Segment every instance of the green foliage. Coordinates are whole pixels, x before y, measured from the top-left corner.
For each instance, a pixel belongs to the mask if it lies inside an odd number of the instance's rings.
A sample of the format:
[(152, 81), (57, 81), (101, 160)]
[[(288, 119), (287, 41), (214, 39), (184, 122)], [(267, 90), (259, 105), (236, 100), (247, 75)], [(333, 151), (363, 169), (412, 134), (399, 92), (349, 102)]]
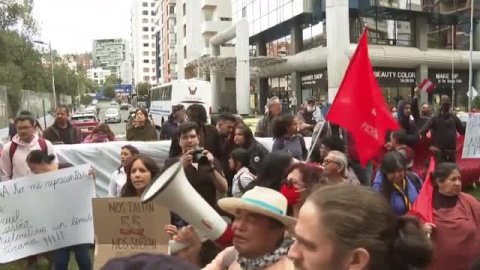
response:
[(105, 83), (104, 83), (105, 85), (112, 84), (121, 84), (122, 82), (122, 80), (115, 75), (111, 75), (105, 79)]
[(148, 95), (148, 92), (151, 87), (152, 86), (148, 83), (140, 82), (142, 83), (138, 83), (136, 87), (137, 87), (137, 93), (139, 96), (144, 95)]
[(104, 91), (103, 93), (105, 97), (112, 98), (114, 98), (116, 95), (114, 87), (112, 84), (109, 84), (105, 86)]
[(93, 99), (94, 98), (89, 95), (83, 95), (82, 97), (81, 95), (80, 103), (86, 106), (87, 106), (92, 103)]

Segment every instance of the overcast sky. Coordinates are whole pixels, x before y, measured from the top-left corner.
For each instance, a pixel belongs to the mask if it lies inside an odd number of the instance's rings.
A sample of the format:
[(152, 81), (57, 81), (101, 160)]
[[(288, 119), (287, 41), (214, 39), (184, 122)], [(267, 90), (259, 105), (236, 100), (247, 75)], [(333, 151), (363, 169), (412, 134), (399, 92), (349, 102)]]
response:
[(40, 30), (40, 39), (47, 42), (52, 41), (53, 49), (57, 50), (61, 53), (80, 53), (92, 50), (92, 42), (94, 39), (107, 38), (126, 38), (130, 40), (131, 0), (34, 0), (34, 16), (38, 23)]

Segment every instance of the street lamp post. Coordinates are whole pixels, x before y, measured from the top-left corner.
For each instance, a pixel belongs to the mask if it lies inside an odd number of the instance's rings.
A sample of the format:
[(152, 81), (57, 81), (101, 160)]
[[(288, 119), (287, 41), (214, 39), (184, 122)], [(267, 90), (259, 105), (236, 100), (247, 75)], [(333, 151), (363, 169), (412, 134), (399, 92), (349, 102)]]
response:
[(472, 82), (473, 70), (472, 66), (473, 48), (473, 25), (474, 19), (473, 21), (474, 9), (474, 0), (471, 0), (471, 5), (470, 32), (470, 38), (469, 43), (470, 41), (469, 62), (469, 78), (468, 91), (469, 95), (468, 100), (468, 112), (472, 111), (471, 110), (473, 93), (472, 88)]
[(53, 53), (52, 49), (51, 42), (47, 43), (42, 41), (34, 41), (32, 42), (45, 45), (49, 45), (50, 58), (51, 62), (52, 83), (52, 89), (54, 101), (54, 109), (58, 108), (57, 107), (56, 91), (55, 86), (54, 67), (53, 57)]

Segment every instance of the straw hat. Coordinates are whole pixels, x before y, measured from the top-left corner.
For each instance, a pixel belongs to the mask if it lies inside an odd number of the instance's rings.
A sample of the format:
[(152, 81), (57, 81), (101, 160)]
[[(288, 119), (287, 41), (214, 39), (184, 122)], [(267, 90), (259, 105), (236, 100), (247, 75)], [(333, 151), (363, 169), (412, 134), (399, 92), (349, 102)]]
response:
[(218, 204), (221, 209), (229, 213), (234, 215), (237, 209), (245, 210), (275, 219), (287, 227), (292, 227), (296, 225), (297, 219), (287, 216), (287, 206), (288, 208), (287, 200), (282, 194), (272, 189), (257, 186), (247, 192), (240, 198), (225, 198), (218, 201)]

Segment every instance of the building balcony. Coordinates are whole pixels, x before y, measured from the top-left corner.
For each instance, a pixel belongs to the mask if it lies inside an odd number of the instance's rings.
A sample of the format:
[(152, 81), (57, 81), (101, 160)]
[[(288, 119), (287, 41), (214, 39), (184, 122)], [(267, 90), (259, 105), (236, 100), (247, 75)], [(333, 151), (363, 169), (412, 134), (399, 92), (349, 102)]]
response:
[(167, 5), (174, 4), (176, 4), (176, 0), (168, 0), (167, 3)]
[(223, 31), (229, 27), (230, 27), (232, 23), (228, 21), (206, 21), (202, 23), (201, 29), (201, 33), (204, 34), (215, 34)]
[(218, 2), (220, 1), (216, 0), (201, 0), (200, 5), (200, 6), (202, 9), (207, 7), (211, 7), (214, 6), (214, 7), (218, 6)]

